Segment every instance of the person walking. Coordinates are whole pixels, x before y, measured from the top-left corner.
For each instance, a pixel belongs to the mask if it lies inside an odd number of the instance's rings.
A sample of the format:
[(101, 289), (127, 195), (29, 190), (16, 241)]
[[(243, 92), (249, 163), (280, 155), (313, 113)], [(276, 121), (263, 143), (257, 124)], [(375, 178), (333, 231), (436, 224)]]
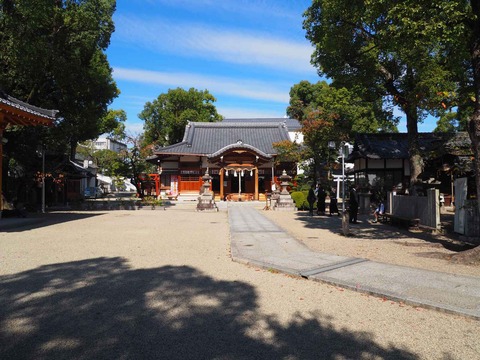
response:
[(349, 222), (352, 223), (357, 223), (358, 207), (359, 207), (357, 193), (356, 189), (356, 185), (353, 185), (350, 190), (349, 199), (349, 209), (350, 217)]

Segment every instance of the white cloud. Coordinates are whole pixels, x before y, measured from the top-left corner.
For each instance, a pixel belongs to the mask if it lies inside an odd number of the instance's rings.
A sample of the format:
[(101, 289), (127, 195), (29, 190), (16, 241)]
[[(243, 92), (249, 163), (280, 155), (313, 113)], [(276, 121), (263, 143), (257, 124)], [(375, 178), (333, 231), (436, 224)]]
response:
[(285, 116), (285, 111), (281, 111), (277, 112), (270, 110), (249, 109), (221, 106), (217, 106), (217, 112), (222, 115), (226, 118), (233, 118), (231, 119), (240, 118), (280, 118)]
[(135, 121), (127, 121), (125, 125), (126, 125), (126, 133), (130, 135), (136, 135), (140, 134), (144, 132), (143, 127), (144, 123), (143, 122)]
[[(219, 0), (134, 0), (142, 3), (146, 1), (151, 5), (175, 7), (183, 11), (198, 14), (199, 12), (220, 13), (227, 13), (237, 15), (252, 17), (264, 17), (267, 12), (270, 18), (274, 17), (283, 20), (297, 21), (302, 12), (307, 9), (310, 4), (309, 0), (296, 0), (292, 2), (289, 0), (285, 1), (273, 0)], [(298, 9), (302, 9), (299, 14)]]
[(222, 77), (208, 77), (196, 74), (188, 73), (172, 73), (122, 68), (114, 68), (113, 75), (116, 80), (128, 81), (146, 84), (154, 84), (166, 86), (189, 88), (193, 87), (200, 90), (207, 89), (214, 95), (218, 94), (222, 94), (260, 100), (265, 100), (274, 102), (285, 103), (289, 103), (289, 95), (290, 85), (266, 83), (254, 80), (241, 80)]
[(123, 16), (119, 15), (116, 19), (116, 39), (159, 53), (172, 53), (183, 56), (196, 57), (236, 64), (253, 65), (286, 70), (290, 72), (305, 73), (314, 73), (314, 69), (310, 63), (310, 58), (314, 48), (306, 40), (301, 42), (282, 39), (265, 34), (242, 31), (235, 31), (223, 28), (209, 27), (197, 24), (183, 23), (173, 23), (161, 18), (149, 19)]

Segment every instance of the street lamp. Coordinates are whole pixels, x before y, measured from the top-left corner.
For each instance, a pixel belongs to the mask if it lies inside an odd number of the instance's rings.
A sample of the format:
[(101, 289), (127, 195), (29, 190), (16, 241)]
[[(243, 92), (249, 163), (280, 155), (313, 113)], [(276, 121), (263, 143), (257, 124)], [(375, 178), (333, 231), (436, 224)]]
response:
[(44, 145), (42, 145), (38, 148), (37, 153), (37, 155), (42, 158), (42, 174), (41, 178), (42, 182), (42, 199), (41, 212), (45, 214), (45, 149)]

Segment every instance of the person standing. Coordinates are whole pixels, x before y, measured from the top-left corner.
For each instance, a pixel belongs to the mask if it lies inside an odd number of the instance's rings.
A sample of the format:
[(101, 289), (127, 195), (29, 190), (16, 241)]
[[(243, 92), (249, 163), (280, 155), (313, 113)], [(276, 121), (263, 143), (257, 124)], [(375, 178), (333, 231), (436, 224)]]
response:
[(335, 214), (340, 215), (338, 208), (338, 204), (337, 200), (336, 193), (335, 189), (332, 189), (330, 193), (330, 197), (329, 214), (331, 217), (335, 212)]
[(356, 187), (357, 186), (353, 185), (350, 190), (349, 199), (349, 209), (350, 217), (349, 222), (352, 223), (357, 223), (358, 207), (359, 207), (357, 194)]
[(326, 206), (325, 204), (326, 200), (326, 193), (324, 189), (320, 184), (317, 191), (317, 215), (324, 215)]
[(310, 216), (313, 216), (313, 212), (315, 200), (316, 200), (314, 188), (314, 185), (311, 185), (311, 186), (308, 193), (307, 200), (309, 204), (309, 212)]

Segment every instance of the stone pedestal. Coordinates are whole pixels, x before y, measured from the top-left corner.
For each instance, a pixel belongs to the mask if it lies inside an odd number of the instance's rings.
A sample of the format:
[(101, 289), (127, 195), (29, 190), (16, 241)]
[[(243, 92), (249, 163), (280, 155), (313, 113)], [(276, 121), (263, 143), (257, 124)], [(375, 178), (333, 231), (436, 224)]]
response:
[(358, 195), (359, 209), (359, 214), (363, 215), (367, 214), (367, 215), (372, 213), (371, 205), (370, 201), (371, 195), (370, 193), (359, 193)]
[(279, 178), (281, 180), (281, 184), (280, 184), (282, 188), (280, 192), (277, 197), (275, 204), (273, 207), (274, 210), (279, 211), (296, 211), (295, 203), (291, 197), (290, 193), (288, 192), (287, 187), (291, 179), (290, 175), (287, 175), (285, 169), (282, 174)]
[(203, 182), (201, 189), (201, 193), (198, 198), (197, 207), (197, 211), (218, 211), (218, 207), (216, 205), (214, 198), (214, 193), (210, 191), (212, 177), (206, 172), (202, 178)]

